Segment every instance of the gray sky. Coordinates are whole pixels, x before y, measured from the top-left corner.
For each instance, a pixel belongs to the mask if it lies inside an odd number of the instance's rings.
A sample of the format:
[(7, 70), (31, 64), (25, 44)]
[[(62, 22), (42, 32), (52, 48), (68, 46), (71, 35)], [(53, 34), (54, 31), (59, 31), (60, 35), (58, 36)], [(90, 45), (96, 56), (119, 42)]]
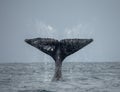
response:
[(120, 0), (0, 0), (0, 62), (38, 62), (53, 61), (51, 57), (31, 46), (30, 46), (24, 42), (24, 39), (28, 38), (43, 37), (51, 37), (61, 40), (59, 39), (68, 38), (93, 38), (94, 40), (95, 41), (86, 47), (65, 59), (65, 61), (81, 61), (79, 62), (94, 61), (99, 62), (106, 61), (120, 61)]

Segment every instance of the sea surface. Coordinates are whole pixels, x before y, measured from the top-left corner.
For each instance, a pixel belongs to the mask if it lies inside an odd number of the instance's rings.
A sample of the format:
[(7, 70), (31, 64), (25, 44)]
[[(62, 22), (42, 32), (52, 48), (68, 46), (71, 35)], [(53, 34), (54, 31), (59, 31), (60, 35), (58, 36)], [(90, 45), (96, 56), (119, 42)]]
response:
[(63, 76), (63, 81), (53, 82), (51, 80), (54, 74), (54, 61), (53, 63), (47, 62), (43, 63), (8, 63), (0, 64), (0, 92), (120, 92), (120, 63), (118, 62), (111, 62), (93, 63), (95, 62), (90, 63), (72, 62), (63, 62), (62, 72)]

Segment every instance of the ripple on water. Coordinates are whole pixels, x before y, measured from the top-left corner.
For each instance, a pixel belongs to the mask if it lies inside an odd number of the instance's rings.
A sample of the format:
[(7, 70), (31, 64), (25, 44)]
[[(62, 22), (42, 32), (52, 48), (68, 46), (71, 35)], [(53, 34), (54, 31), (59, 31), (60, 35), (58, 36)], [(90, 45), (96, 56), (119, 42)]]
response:
[(120, 92), (120, 63), (78, 63), (72, 62), (74, 63), (65, 62), (63, 64), (62, 70), (63, 69), (62, 74), (63, 72), (63, 80), (65, 81), (57, 82), (51, 82), (51, 80), (54, 74), (54, 64), (52, 63), (46, 63), (48, 64), (40, 63), (22, 64), (0, 64), (0, 92)]
[(35, 90), (20, 90), (17, 92), (54, 92), (54, 91), (42, 90), (39, 89)]

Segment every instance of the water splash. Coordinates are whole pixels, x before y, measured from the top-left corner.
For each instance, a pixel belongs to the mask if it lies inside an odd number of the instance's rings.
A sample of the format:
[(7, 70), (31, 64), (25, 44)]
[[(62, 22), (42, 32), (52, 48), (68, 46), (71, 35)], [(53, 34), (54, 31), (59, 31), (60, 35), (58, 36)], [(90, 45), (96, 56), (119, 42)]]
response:
[(57, 36), (58, 33), (56, 29), (52, 26), (48, 24), (38, 21), (36, 21), (34, 27), (35, 25), (35, 29), (37, 33), (37, 35), (38, 33), (40, 37), (45, 38), (58, 38), (58, 34)]
[(91, 38), (91, 36), (93, 33), (93, 26), (90, 24), (81, 24), (81, 23), (70, 27), (66, 27), (65, 30), (61, 31), (57, 29), (52, 25), (39, 21), (35, 21), (34, 25), (36, 32), (39, 36), (39, 37), (48, 38), (54, 38), (59, 40), (65, 38), (87, 38), (85, 37), (90, 38)]
[(91, 35), (93, 30), (92, 30), (91, 26), (87, 24), (86, 25), (80, 24), (78, 24), (70, 28), (67, 27), (67, 29), (66, 27), (64, 33), (66, 38), (85, 38), (88, 37), (86, 38), (92, 37), (89, 35)]

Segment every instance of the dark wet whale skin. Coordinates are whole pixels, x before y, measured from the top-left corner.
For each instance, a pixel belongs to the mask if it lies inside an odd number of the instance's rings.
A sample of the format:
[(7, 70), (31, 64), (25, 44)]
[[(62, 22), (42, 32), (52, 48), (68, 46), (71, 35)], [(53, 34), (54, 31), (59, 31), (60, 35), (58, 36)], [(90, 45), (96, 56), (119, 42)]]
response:
[(34, 47), (35, 47), (41, 51), (51, 56), (55, 61), (55, 73), (53, 79), (52, 79), (53, 81), (60, 80), (62, 79), (62, 75), (61, 71), (62, 65), (63, 60), (68, 56), (76, 52), (84, 47), (93, 41), (93, 39), (64, 39), (59, 41), (51, 38), (34, 38), (32, 39), (26, 39), (25, 42), (33, 46)]

